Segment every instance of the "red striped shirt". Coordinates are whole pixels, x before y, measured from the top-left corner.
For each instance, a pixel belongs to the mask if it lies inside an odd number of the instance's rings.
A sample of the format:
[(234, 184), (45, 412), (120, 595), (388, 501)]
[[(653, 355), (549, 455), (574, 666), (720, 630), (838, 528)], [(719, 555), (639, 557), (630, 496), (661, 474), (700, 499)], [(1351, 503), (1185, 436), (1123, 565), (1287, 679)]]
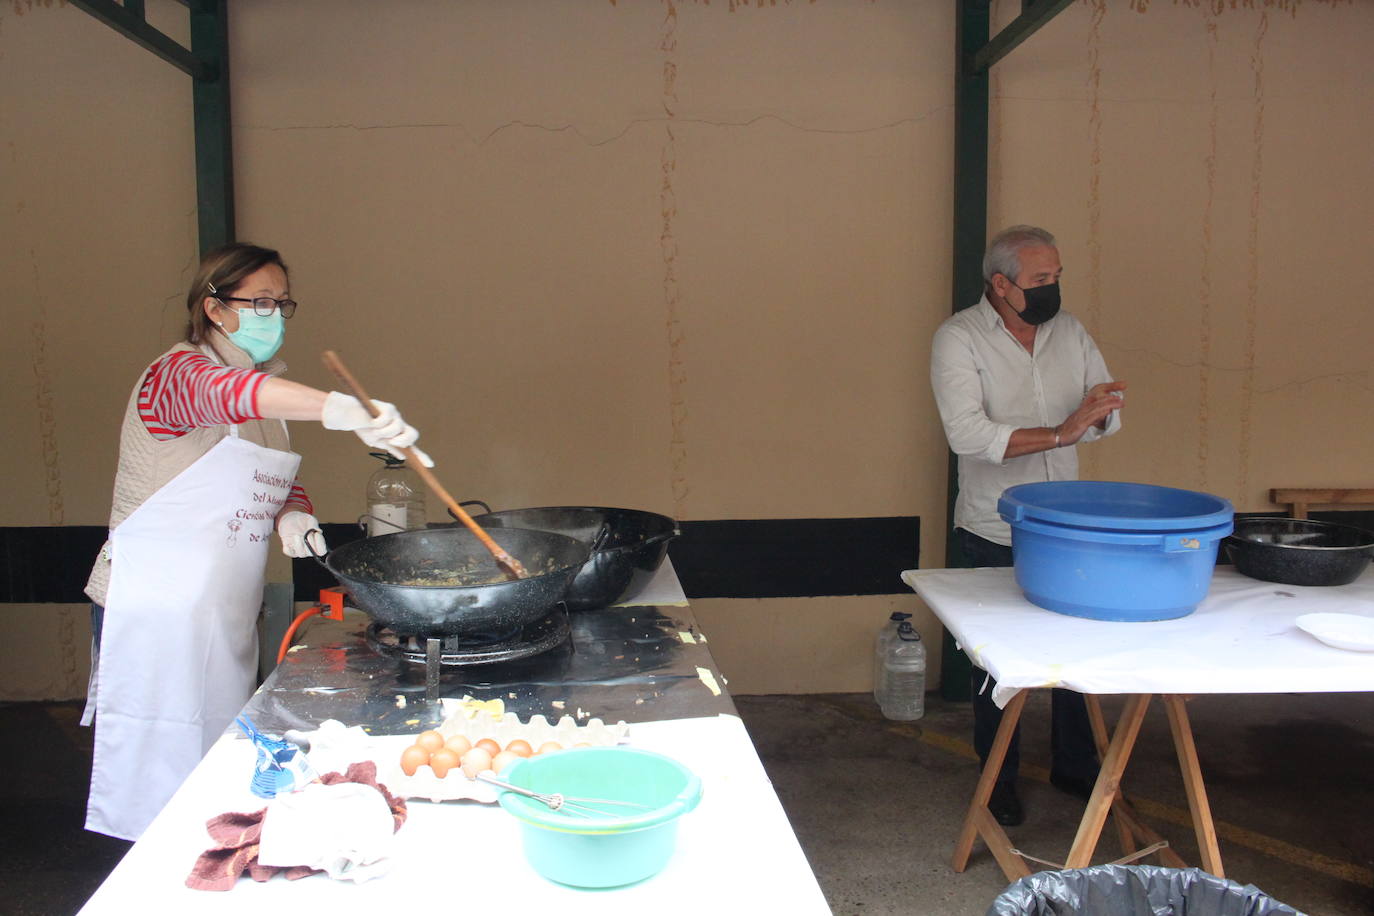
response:
[(256, 370), (234, 368), (216, 364), (203, 354), (179, 350), (160, 359), (147, 370), (138, 398), (138, 409), (145, 426), (156, 439), (165, 440), (177, 438), (195, 428), (231, 424), (261, 417), (257, 410), (257, 391), (268, 376)]
[(292, 485), (290, 494), (284, 503), (279, 515), (292, 511), (301, 511), (314, 515), (314, 509), (313, 504), (299, 482), (298, 477)]
[[(257, 370), (233, 368), (217, 364), (201, 353), (189, 351), (178, 351), (161, 358), (148, 369), (139, 393), (137, 405), (140, 418), (153, 437), (163, 441), (178, 438), (195, 428), (238, 423), (246, 420), (262, 418), (257, 406), (258, 390), (270, 376)], [(281, 511), (303, 511), (313, 514), (313, 505), (297, 479)]]

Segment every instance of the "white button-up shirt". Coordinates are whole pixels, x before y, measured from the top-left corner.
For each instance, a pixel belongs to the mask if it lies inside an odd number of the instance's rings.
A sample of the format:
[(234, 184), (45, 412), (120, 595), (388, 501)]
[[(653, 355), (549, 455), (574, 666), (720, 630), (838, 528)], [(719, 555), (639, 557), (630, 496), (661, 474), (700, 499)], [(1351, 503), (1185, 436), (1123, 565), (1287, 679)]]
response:
[[(1079, 320), (1062, 311), (1038, 327), (1032, 355), (1012, 335), (985, 295), (977, 305), (960, 311), (943, 322), (932, 340), (931, 383), (950, 448), (958, 455), (959, 491), (955, 507), (954, 525), (1003, 546), (1011, 543), (1010, 527), (997, 513), (997, 501), (1005, 488), (1022, 483), (1077, 479), (1079, 463), (1073, 445), (1004, 460), (1010, 435), (1018, 428), (1055, 427), (1077, 409), (1091, 386), (1112, 380), (1099, 350)], [(1087, 442), (1115, 433), (1121, 426), (1118, 410), (1109, 415), (1105, 431), (1091, 426), (1080, 442)]]

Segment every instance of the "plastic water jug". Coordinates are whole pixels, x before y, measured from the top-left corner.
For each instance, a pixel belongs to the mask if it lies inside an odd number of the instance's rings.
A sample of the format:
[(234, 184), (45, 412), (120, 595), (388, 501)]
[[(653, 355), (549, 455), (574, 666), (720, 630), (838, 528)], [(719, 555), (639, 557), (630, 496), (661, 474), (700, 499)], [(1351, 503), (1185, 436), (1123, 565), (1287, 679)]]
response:
[(918, 633), (909, 621), (910, 613), (894, 612), (888, 623), (879, 633), (876, 642), (874, 696), (884, 716), (891, 720), (908, 721), (922, 718), (924, 711), (926, 648)]
[(426, 527), (426, 491), (417, 474), (405, 465), (404, 461), (384, 452), (371, 452), (371, 456), (384, 460), (385, 466), (373, 474), (367, 483), (366, 494), (367, 513), (364, 518), (367, 537)]

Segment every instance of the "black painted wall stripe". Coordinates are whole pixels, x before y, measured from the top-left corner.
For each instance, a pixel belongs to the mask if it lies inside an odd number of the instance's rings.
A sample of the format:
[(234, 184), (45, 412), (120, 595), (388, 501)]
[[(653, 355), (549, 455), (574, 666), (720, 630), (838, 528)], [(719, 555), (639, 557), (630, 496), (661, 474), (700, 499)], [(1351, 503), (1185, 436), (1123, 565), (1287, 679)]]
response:
[[(669, 549), (688, 598), (748, 598), (904, 594), (908, 591), (898, 578), (900, 571), (917, 566), (921, 525), (918, 517), (881, 517), (873, 518), (683, 521), (683, 534)], [(0, 603), (85, 603), (83, 590), (95, 557), (107, 534), (104, 526), (63, 526), (59, 527), (0, 527)], [(293, 561), (296, 600), (317, 601), (319, 589), (338, 584), (330, 574), (311, 559)], [(1313, 518), (1349, 524), (1374, 531), (1374, 510), (1311, 513)], [(324, 524), (329, 543), (337, 546), (362, 536), (357, 524)], [(1267, 515), (1276, 513), (1246, 512), (1237, 516)], [(1229, 562), (1223, 548), (1218, 562)]]
[[(688, 598), (722, 597), (737, 598), (897, 594), (906, 592), (898, 573), (915, 566), (919, 554), (920, 520), (915, 517), (695, 521), (681, 523), (683, 534), (670, 545), (670, 553)], [(91, 565), (106, 535), (105, 528), (91, 525), (41, 528), (0, 528), (0, 603), (80, 603), (88, 600), (82, 593)], [(312, 559), (293, 560), (294, 595), (298, 601), (315, 601), (320, 589), (338, 584), (334, 577)], [(356, 523), (323, 525), (328, 542), (336, 547), (363, 536)]]
[(96, 557), (108, 534), (105, 526), (60, 526), (56, 527), (0, 527), (0, 603), (80, 603), (89, 601), (83, 591)]
[(919, 517), (872, 517), (862, 518), (780, 519), (691, 521), (681, 523), (682, 535), (670, 545), (669, 553), (688, 598), (763, 598), (901, 594), (910, 591), (900, 580), (900, 572), (918, 566), (920, 534)]

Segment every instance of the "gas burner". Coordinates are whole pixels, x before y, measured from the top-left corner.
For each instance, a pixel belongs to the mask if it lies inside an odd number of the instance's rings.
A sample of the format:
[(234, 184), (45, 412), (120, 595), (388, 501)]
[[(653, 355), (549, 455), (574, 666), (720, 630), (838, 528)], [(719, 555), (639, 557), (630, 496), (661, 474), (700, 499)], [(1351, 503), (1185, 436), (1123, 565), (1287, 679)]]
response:
[(374, 622), (366, 630), (365, 639), (370, 648), (382, 655), (398, 658), (405, 662), (430, 668), (490, 664), (525, 658), (545, 652), (563, 643), (570, 635), (570, 626), (566, 609), (560, 604), (546, 616), (500, 635), (426, 637), (399, 634)]

